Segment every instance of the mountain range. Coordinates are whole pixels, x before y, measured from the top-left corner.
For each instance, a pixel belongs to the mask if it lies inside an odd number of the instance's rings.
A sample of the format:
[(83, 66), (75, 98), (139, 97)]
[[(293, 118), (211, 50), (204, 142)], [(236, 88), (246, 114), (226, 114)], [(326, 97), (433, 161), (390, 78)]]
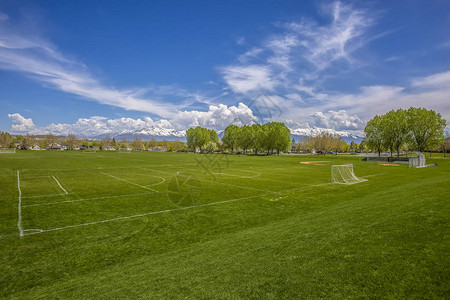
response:
[[(164, 128), (157, 126), (150, 126), (137, 130), (122, 130), (124, 131), (109, 134), (105, 134), (95, 137), (101, 139), (107, 136), (114, 138), (117, 142), (123, 139), (132, 140), (138, 138), (144, 141), (148, 141), (153, 138), (159, 141), (161, 140), (180, 141), (187, 141), (185, 136), (186, 130), (179, 130)], [(307, 136), (315, 136), (325, 129), (317, 128), (298, 128), (296, 129), (291, 129), (291, 138), (298, 142), (301, 139)], [(359, 135), (345, 131), (341, 131), (327, 130), (327, 131), (341, 135), (344, 141), (348, 143), (352, 141), (360, 143), (363, 137)], [(219, 138), (223, 137), (223, 131), (218, 131)]]

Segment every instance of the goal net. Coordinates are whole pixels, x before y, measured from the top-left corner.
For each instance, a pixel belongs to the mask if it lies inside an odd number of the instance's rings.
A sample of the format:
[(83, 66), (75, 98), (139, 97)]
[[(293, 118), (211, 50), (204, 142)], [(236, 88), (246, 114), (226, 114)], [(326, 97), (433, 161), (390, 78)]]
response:
[(424, 154), (420, 152), (418, 152), (418, 157), (411, 157), (409, 160), (409, 167), (417, 167), (417, 168), (421, 167), (425, 167), (426, 165), (426, 158)]
[(16, 153), (16, 149), (14, 148), (0, 148), (0, 153)]
[(331, 181), (332, 183), (343, 184), (353, 184), (361, 182), (367, 181), (367, 179), (360, 178), (356, 177), (356, 176), (353, 169), (353, 164), (347, 164), (345, 165), (332, 165), (331, 168)]
[(122, 147), (118, 149), (117, 152), (122, 153), (131, 153), (132, 150), (128, 148), (124, 148)]

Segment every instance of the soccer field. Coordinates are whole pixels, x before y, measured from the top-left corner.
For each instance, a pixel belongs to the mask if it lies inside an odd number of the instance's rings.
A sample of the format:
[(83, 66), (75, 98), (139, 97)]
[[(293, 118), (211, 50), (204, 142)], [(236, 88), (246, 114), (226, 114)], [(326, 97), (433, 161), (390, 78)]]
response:
[[(310, 297), (315, 298), (445, 297), (449, 291), (449, 272), (450, 160), (427, 158), (427, 164), (438, 163), (438, 167), (417, 169), (402, 165), (383, 165), (377, 162), (364, 162), (360, 156), (286, 156), (206, 155), (187, 153), (131, 152), (17, 151), (0, 155), (0, 205), (1, 297), (54, 298), (286, 298)], [(354, 185), (331, 184), (331, 165), (353, 164), (356, 176), (368, 180)]]

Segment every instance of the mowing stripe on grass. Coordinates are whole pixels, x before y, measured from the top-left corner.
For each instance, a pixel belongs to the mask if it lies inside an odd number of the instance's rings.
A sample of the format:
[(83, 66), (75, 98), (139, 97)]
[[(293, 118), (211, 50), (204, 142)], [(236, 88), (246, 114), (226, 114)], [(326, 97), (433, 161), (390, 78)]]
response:
[(64, 189), (60, 183), (55, 177), (56, 176), (52, 176), (52, 178), (56, 181), (59, 186), (65, 193), (66, 194), (68, 194), (68, 192)]
[(124, 182), (140, 187), (144, 189), (150, 190), (154, 192), (160, 193), (160, 192), (151, 188), (144, 186), (140, 185), (136, 183), (131, 182), (121, 178), (115, 176), (107, 173), (101, 172), (100, 173), (111, 177)]
[(239, 198), (222, 201), (204, 204), (177, 208), (160, 211), (151, 212), (140, 214), (129, 216), (121, 217), (110, 219), (85, 223), (75, 225), (71, 225), (62, 227), (47, 229), (34, 229), (39, 231), (29, 233), (25, 233), (25, 235), (29, 235), (46, 232), (62, 230), (66, 229), (92, 225), (110, 222), (131, 219), (150, 215), (166, 213), (170, 212), (179, 211), (190, 209), (215, 205), (220, 204), (233, 202), (241, 200), (256, 198), (268, 195), (269, 194), (262, 194), (264, 195), (259, 195)]
[[(191, 206), (177, 208), (160, 211), (151, 212), (129, 216), (115, 218), (97, 221), (67, 226), (55, 228), (45, 229), (32, 229), (30, 233), (25, 233), (22, 235), (29, 235), (41, 233), (61, 230), (80, 227), (85, 226), (93, 225), (110, 222), (130, 219), (152, 215), (184, 210), (190, 209), (210, 206), (227, 203), (243, 200), (262, 197), (270, 195), (278, 194), (282, 194), (288, 192), (298, 190), (305, 189), (309, 187), (318, 186), (316, 185), (308, 185), (294, 189), (290, 189), (278, 192), (271, 192), (259, 195), (244, 197), (233, 199), (215, 202)], [(276, 199), (284, 198), (286, 196), (281, 196)], [(332, 183), (326, 183), (320, 185), (327, 185)], [(29, 205), (32, 206), (38, 206), (36, 205)]]
[(132, 196), (146, 195), (153, 194), (153, 192), (147, 192), (145, 193), (141, 193), (129, 194), (121, 195), (107, 196), (91, 198), (78, 199), (74, 200), (60, 201), (55, 202), (41, 203), (25, 205), (22, 206), (23, 208), (28, 207), (43, 206), (61, 204), (74, 202), (78, 202), (96, 200), (106, 199), (113, 198), (118, 198)]
[[(236, 187), (246, 189), (256, 190), (258, 191), (267, 192), (269, 193), (273, 191), (268, 190), (260, 189), (252, 187), (246, 186), (237, 185), (226, 183), (221, 182), (217, 181), (204, 179), (196, 177), (200, 181), (214, 183), (220, 184), (232, 187)], [(171, 175), (174, 176), (177, 174), (179, 174), (179, 172), (177, 172), (174, 174), (169, 172), (152, 169), (144, 168), (146, 167), (142, 167), (139, 169), (149, 170), (158, 172)], [(192, 169), (188, 169), (186, 170), (190, 170)], [(275, 193), (277, 192), (272, 192)]]
[(61, 193), (58, 194), (49, 194), (43, 195), (27, 196), (22, 196), (22, 198), (38, 198), (49, 197), (53, 197), (65, 195), (67, 194)]
[(17, 170), (17, 179), (19, 196), (18, 197), (18, 224), (19, 236), (21, 237), (24, 235), (22, 227), (22, 223), (21, 208), (21, 194), (20, 181), (20, 177), (19, 170)]

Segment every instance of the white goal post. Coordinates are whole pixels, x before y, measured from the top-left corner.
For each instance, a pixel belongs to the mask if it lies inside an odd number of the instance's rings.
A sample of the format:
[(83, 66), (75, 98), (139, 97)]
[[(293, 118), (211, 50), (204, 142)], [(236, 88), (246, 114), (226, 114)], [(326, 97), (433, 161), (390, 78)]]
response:
[(413, 167), (419, 168), (427, 166), (426, 165), (426, 158), (424, 154), (420, 152), (418, 152), (418, 157), (410, 157), (409, 160), (409, 166), (410, 168)]
[(0, 148), (0, 153), (16, 153), (16, 149), (14, 148)]
[(367, 181), (367, 179), (359, 178), (354, 174), (353, 165), (354, 164), (348, 164), (344, 165), (332, 165), (331, 168), (331, 181), (332, 183), (343, 184), (348, 184), (346, 185)]

